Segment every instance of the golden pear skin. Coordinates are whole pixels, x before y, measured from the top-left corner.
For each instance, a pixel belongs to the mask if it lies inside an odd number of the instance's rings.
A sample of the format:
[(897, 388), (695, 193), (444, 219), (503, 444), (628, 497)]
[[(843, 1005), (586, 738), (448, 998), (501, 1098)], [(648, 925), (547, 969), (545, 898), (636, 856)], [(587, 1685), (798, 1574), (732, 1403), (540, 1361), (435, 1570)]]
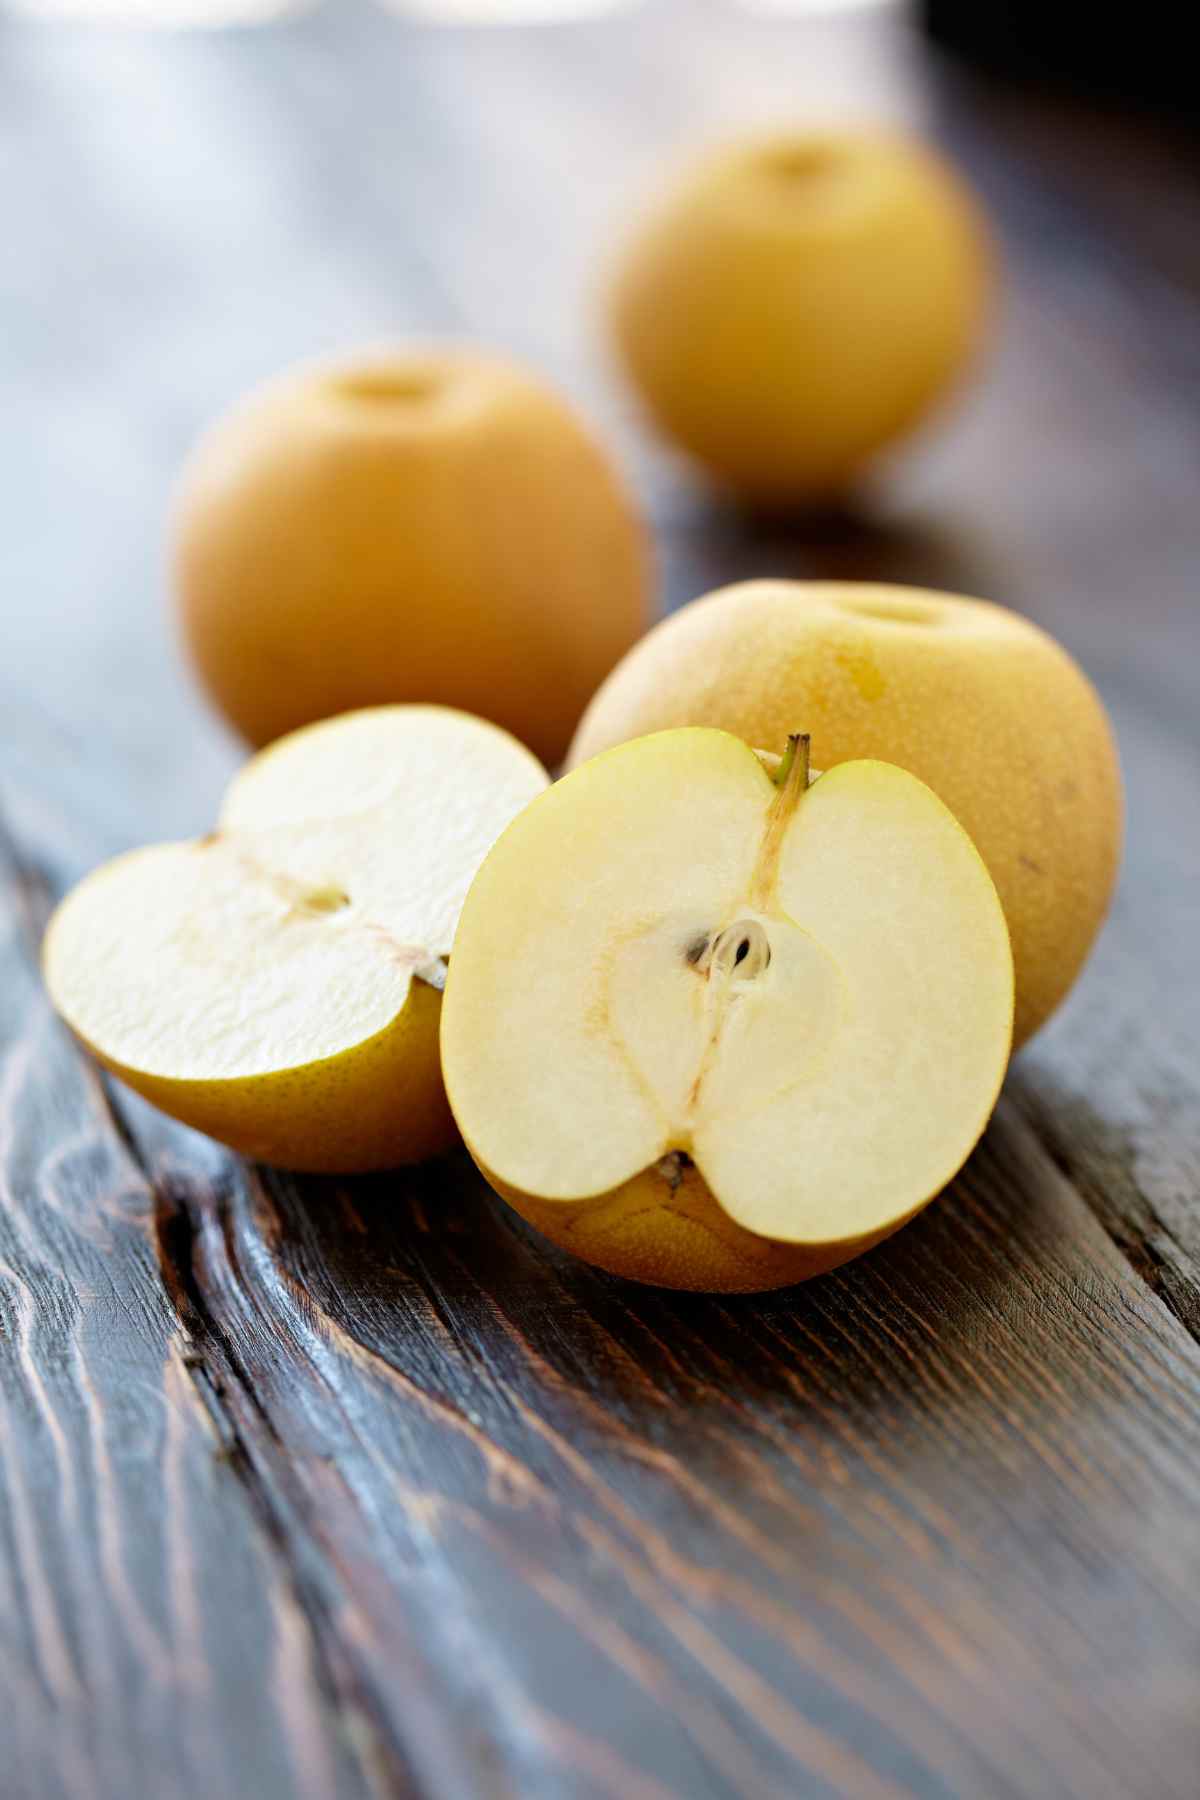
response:
[(449, 1149), (458, 1136), (446, 1098), (438, 1059), (441, 992), (414, 978), (402, 1008), (381, 1032), (332, 1056), (263, 1074), (208, 1080), (177, 1080), (123, 1064), (80, 1031), (76, 1034), (99, 1063), (161, 1111), (251, 1159), (298, 1171), (322, 1173), (374, 1170), (423, 1161)]
[(552, 1242), (611, 1274), (641, 1283), (692, 1292), (737, 1294), (767, 1292), (815, 1278), (867, 1252), (908, 1223), (912, 1213), (895, 1219), (875, 1232), (825, 1245), (789, 1245), (749, 1231), (726, 1214), (693, 1162), (668, 1156), (608, 1193), (571, 1204), (544, 1200), (504, 1185), (480, 1163), (480, 1169), (496, 1192)]
[(773, 745), (795, 725), (811, 734), (813, 762), (823, 770), (861, 757), (884, 757), (920, 776), (949, 807), (977, 845), (1000, 894), (1011, 932), (1017, 987), (1015, 1045), (1025, 1042), (1058, 1008), (1077, 978), (1108, 909), (1120, 859), (1123, 805), (1120, 771), (1113, 732), (1098, 693), (1064, 648), (1030, 621), (997, 604), (932, 591), (869, 584), (759, 580), (715, 591), (670, 615), (630, 652), (597, 693), (578, 728), (566, 766), (573, 767), (617, 743), (686, 723), (719, 727), (760, 745)]

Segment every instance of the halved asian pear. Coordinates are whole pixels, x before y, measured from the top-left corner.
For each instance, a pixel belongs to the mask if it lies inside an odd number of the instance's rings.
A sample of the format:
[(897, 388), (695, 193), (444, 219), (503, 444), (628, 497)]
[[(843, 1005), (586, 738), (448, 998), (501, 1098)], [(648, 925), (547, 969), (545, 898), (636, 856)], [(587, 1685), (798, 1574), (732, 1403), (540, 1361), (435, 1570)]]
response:
[(441, 991), (462, 900), (481, 860), (501, 830), (548, 782), (543, 768), (525, 748), (498, 727), (450, 709), (412, 705), (356, 712), (295, 732), (251, 759), (227, 792), (218, 830), (202, 839), (133, 851), (92, 872), (61, 904), (48, 927), (43, 960), (50, 997), (72, 1030), (106, 1067), (167, 1113), (252, 1157), (297, 1169), (348, 1172), (422, 1159), (454, 1140), (437, 1054)]
[(806, 740), (796, 738), (773, 776), (746, 743), (717, 729), (685, 728), (652, 735), (600, 754), (537, 798), (502, 835), (479, 870), (463, 908), (442, 1011), (442, 1059), (449, 1100), (467, 1146), (492, 1186), (548, 1237), (611, 1272), (676, 1288), (745, 1292), (780, 1286), (837, 1266), (895, 1231), (948, 1183), (980, 1137), (997, 1098), (1012, 1044), (1013, 970), (1007, 928), (992, 880), (968, 836), (938, 798), (914, 776), (880, 760), (847, 763), (809, 783)]

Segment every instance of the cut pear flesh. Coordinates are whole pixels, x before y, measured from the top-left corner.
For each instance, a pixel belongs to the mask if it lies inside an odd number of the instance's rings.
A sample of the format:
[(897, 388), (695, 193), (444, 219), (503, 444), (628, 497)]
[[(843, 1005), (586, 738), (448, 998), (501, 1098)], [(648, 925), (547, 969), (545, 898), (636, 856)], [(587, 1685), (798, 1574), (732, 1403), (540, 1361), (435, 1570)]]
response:
[[(469, 1149), (494, 1184), (545, 1229), (606, 1262), (597, 1232), (579, 1225), (624, 1192), (632, 1205), (669, 1204), (689, 1159), (729, 1225), (782, 1245), (817, 1247), (811, 1266), (828, 1267), (902, 1223), (951, 1179), (984, 1129), (1003, 1078), (1011, 1042), (1014, 979), (1007, 930), (994, 887), (972, 843), (942, 803), (917, 778), (881, 761), (846, 763), (808, 785), (802, 757), (786, 759), (775, 780), (749, 747), (719, 730), (685, 729), (656, 734), (602, 754), (556, 784), (507, 828), (476, 877), (461, 917), (442, 1019), (443, 1066), (451, 1104)], [(666, 1260), (651, 1277), (680, 1285), (773, 1285), (770, 1280), (693, 1281)], [(624, 1273), (645, 1273), (647, 1257), (607, 1259)]]
[(467, 715), (436, 707), (396, 706), (347, 715), (295, 733), (255, 757), (231, 784), (218, 831), (204, 839), (131, 852), (94, 872), (59, 906), (47, 934), (43, 961), (50, 993), (63, 1017), (101, 1060), (166, 1110), (253, 1154), (298, 1167), (353, 1168), (399, 1160), (446, 1142), (448, 1121), (437, 1065), (438, 995), (463, 898), (479, 863), (500, 831), (548, 781), (538, 762), (507, 733)]

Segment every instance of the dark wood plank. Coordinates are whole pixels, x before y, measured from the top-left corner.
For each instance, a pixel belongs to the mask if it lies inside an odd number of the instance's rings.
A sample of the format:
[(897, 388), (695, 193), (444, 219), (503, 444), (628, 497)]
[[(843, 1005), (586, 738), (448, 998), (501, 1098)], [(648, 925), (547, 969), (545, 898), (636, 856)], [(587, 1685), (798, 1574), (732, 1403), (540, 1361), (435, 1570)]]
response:
[(854, 1269), (794, 1294), (732, 1304), (653, 1294), (587, 1273), (513, 1223), (462, 1163), (345, 1186), (254, 1176), (221, 1190), (168, 1158), (161, 1175), (164, 1264), (207, 1369), (216, 1369), (251, 1484), (335, 1580), (354, 1624), (339, 1626), (386, 1742), (407, 1744), (430, 1696), (407, 1681), (415, 1643), (439, 1718), (470, 1719), (504, 1792), (592, 1791), (572, 1746), (603, 1743), (611, 1759), (600, 1792), (866, 1795), (1189, 1793), (1195, 1772), (1194, 1680), (1200, 1625), (1187, 1585), (1200, 1569), (1194, 1482), (1200, 1447), (1200, 1351), (1143, 1286), (1010, 1106), (966, 1175), (924, 1221)]
[[(679, 5), (554, 31), (416, 31), (371, 11), (329, 8), (271, 32), (186, 39), (4, 29), (0, 44), (0, 184), (6, 228), (0, 479), (12, 508), (0, 701), (0, 802), (14, 841), (3, 867), (0, 1359), (0, 1678), (19, 1702), (2, 1724), (7, 1794), (220, 1795), (813, 1796), (1193, 1797), (1196, 1789), (1200, 1435), (1200, 1031), (1194, 1002), (1197, 941), (1195, 487), (1200, 435), (1184, 384), (1200, 343), (1200, 273), (1123, 195), (1169, 170), (1176, 216), (1194, 212), (1200, 183), (1153, 129), (1012, 105), (927, 69), (900, 29), (874, 18), (817, 27)], [(211, 411), (287, 358), (396, 331), (453, 332), (508, 346), (565, 383), (609, 431), (653, 509), (668, 602), (762, 571), (888, 577), (992, 594), (1050, 625), (1084, 661), (1114, 711), (1130, 788), (1129, 866), (1112, 922), (1077, 997), (1015, 1065), (1002, 1111), (962, 1179), (921, 1221), (860, 1264), (798, 1292), (727, 1304), (635, 1290), (566, 1262), (493, 1202), (462, 1160), (364, 1183), (296, 1182), (243, 1167), (98, 1082), (48, 1018), (31, 957), (46, 894), (114, 847), (206, 825), (235, 751), (204, 712), (177, 658), (158, 571), (163, 507), (182, 450)], [(838, 521), (770, 525), (713, 505), (645, 438), (597, 353), (582, 300), (609, 234), (668, 153), (706, 132), (811, 105), (931, 124), (973, 169), (1003, 232), (1010, 285), (996, 361), (955, 415)]]
[(47, 900), (40, 882), (0, 837), (0, 1660), (4, 1697), (2, 1789), (16, 1800), (71, 1800), (86, 1794), (180, 1796), (213, 1793), (248, 1800), (279, 1792), (316, 1800), (371, 1791), (336, 1722), (332, 1672), (319, 1659), (301, 1602), (299, 1570), (279, 1557), (228, 1459), (222, 1418), (208, 1406), (171, 1295), (156, 1278), (154, 1193), (94, 1071), (65, 1042), (43, 994), (33, 958)]

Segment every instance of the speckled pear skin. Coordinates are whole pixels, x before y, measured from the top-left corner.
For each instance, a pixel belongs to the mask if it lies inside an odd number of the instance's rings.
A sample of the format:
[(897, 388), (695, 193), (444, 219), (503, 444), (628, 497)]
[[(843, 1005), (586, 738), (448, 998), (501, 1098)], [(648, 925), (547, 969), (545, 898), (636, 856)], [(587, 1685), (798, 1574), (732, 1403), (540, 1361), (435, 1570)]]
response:
[(644, 1284), (667, 1286), (683, 1291), (738, 1294), (768, 1292), (814, 1278), (857, 1257), (900, 1229), (914, 1214), (894, 1220), (876, 1234), (825, 1246), (781, 1243), (753, 1233), (728, 1216), (693, 1163), (665, 1159), (603, 1195), (575, 1203), (547, 1202), (506, 1187), (481, 1163), (480, 1168), (493, 1188), (525, 1219), (558, 1245), (609, 1273)]
[(1012, 937), (1017, 987), (1015, 1044), (1025, 1042), (1063, 1001), (1080, 973), (1109, 905), (1120, 860), (1123, 808), (1120, 770), (1113, 732), (1097, 692), (1064, 648), (1032, 623), (998, 604), (923, 590), (876, 585), (759, 580), (719, 590), (669, 616), (632, 650), (602, 686), (580, 722), (568, 759), (568, 769), (629, 738), (680, 725), (713, 725), (768, 747), (796, 728), (811, 734), (813, 765), (823, 769), (864, 756), (891, 760), (922, 778), (953, 811), (979, 848), (1000, 894)]

